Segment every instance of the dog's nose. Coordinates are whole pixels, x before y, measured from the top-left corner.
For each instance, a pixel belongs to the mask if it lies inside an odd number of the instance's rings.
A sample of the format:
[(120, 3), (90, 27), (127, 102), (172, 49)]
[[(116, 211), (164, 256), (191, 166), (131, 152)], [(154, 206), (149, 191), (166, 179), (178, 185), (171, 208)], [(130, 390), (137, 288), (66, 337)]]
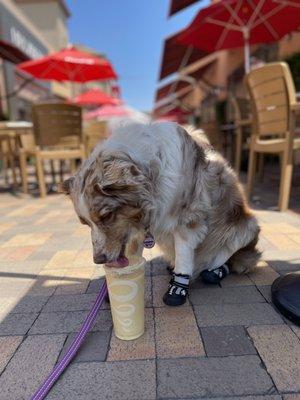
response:
[(103, 263), (107, 262), (107, 258), (106, 255), (102, 254), (100, 255), (94, 255), (93, 258), (95, 264), (105, 264)]

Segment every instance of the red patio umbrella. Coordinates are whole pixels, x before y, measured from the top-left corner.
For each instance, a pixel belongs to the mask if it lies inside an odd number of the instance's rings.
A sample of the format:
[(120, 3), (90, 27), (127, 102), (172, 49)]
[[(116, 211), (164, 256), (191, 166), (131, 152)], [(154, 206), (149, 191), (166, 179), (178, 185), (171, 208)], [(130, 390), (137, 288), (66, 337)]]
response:
[(126, 117), (130, 116), (130, 111), (126, 106), (122, 105), (117, 106), (110, 105), (106, 105), (95, 110), (85, 113), (84, 118), (86, 120), (87, 120), (99, 118), (97, 119), (103, 119), (107, 118), (108, 119), (118, 117)]
[(121, 103), (121, 100), (115, 98), (109, 95), (97, 88), (93, 88), (75, 97), (71, 102), (81, 105), (99, 105), (97, 106), (106, 105), (117, 105)]
[(43, 57), (38, 59), (22, 63), (18, 65), (19, 69), (28, 73), (38, 79), (62, 81), (81, 82), (81, 83), (94, 80), (105, 80), (116, 79), (117, 76), (111, 64), (108, 60), (77, 49), (73, 46)]
[(250, 66), (250, 50), (249, 46), (252, 44), (265, 43), (277, 41), (285, 35), (296, 29), (300, 26), (300, 2), (293, 0), (228, 0), (224, 1), (220, 1), (205, 8), (200, 11), (192, 22), (177, 38), (178, 42), (187, 45), (191, 45), (204, 51), (211, 52), (223, 49), (235, 48), (244, 46), (245, 54), (245, 69), (248, 73)]

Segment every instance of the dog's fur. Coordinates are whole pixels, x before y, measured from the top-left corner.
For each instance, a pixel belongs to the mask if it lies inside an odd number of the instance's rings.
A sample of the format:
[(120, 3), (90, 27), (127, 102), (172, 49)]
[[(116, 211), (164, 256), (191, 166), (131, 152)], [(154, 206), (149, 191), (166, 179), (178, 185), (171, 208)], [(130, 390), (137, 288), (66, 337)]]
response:
[[(235, 174), (221, 155), (212, 148), (205, 136), (197, 132), (190, 135), (180, 126), (174, 123), (162, 122), (145, 125), (136, 123), (119, 128), (109, 139), (98, 145), (73, 178), (63, 183), (64, 192), (70, 194), (79, 218), (91, 227), (95, 262), (101, 262), (103, 253), (108, 260), (116, 260), (126, 244), (129, 252), (141, 251), (142, 238), (146, 230), (150, 231), (177, 273), (186, 274), (196, 277), (204, 269), (213, 269), (227, 262), (231, 270), (241, 273), (250, 271), (256, 264), (260, 255), (256, 247), (259, 229), (256, 219), (248, 209), (242, 189)], [(141, 233), (141, 238), (137, 240), (134, 235)]]

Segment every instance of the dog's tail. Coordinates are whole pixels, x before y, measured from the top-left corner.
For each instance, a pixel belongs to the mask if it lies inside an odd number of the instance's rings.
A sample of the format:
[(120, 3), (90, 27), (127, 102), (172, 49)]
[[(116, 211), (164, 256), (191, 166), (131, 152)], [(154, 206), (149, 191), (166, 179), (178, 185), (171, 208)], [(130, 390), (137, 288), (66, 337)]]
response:
[(261, 256), (261, 252), (256, 247), (258, 241), (258, 237), (259, 229), (257, 234), (253, 240), (247, 245), (236, 252), (231, 257), (227, 262), (231, 271), (241, 274), (250, 272), (254, 269), (258, 262)]

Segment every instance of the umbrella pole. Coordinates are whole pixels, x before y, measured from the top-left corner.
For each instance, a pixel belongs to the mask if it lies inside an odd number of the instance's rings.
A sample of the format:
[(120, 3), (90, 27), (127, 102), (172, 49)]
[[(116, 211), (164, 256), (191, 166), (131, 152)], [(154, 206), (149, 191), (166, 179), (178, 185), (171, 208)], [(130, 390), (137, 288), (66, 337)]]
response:
[(246, 28), (243, 30), (244, 42), (244, 62), (245, 72), (247, 75), (250, 71), (250, 51), (249, 36), (249, 32), (248, 28)]

